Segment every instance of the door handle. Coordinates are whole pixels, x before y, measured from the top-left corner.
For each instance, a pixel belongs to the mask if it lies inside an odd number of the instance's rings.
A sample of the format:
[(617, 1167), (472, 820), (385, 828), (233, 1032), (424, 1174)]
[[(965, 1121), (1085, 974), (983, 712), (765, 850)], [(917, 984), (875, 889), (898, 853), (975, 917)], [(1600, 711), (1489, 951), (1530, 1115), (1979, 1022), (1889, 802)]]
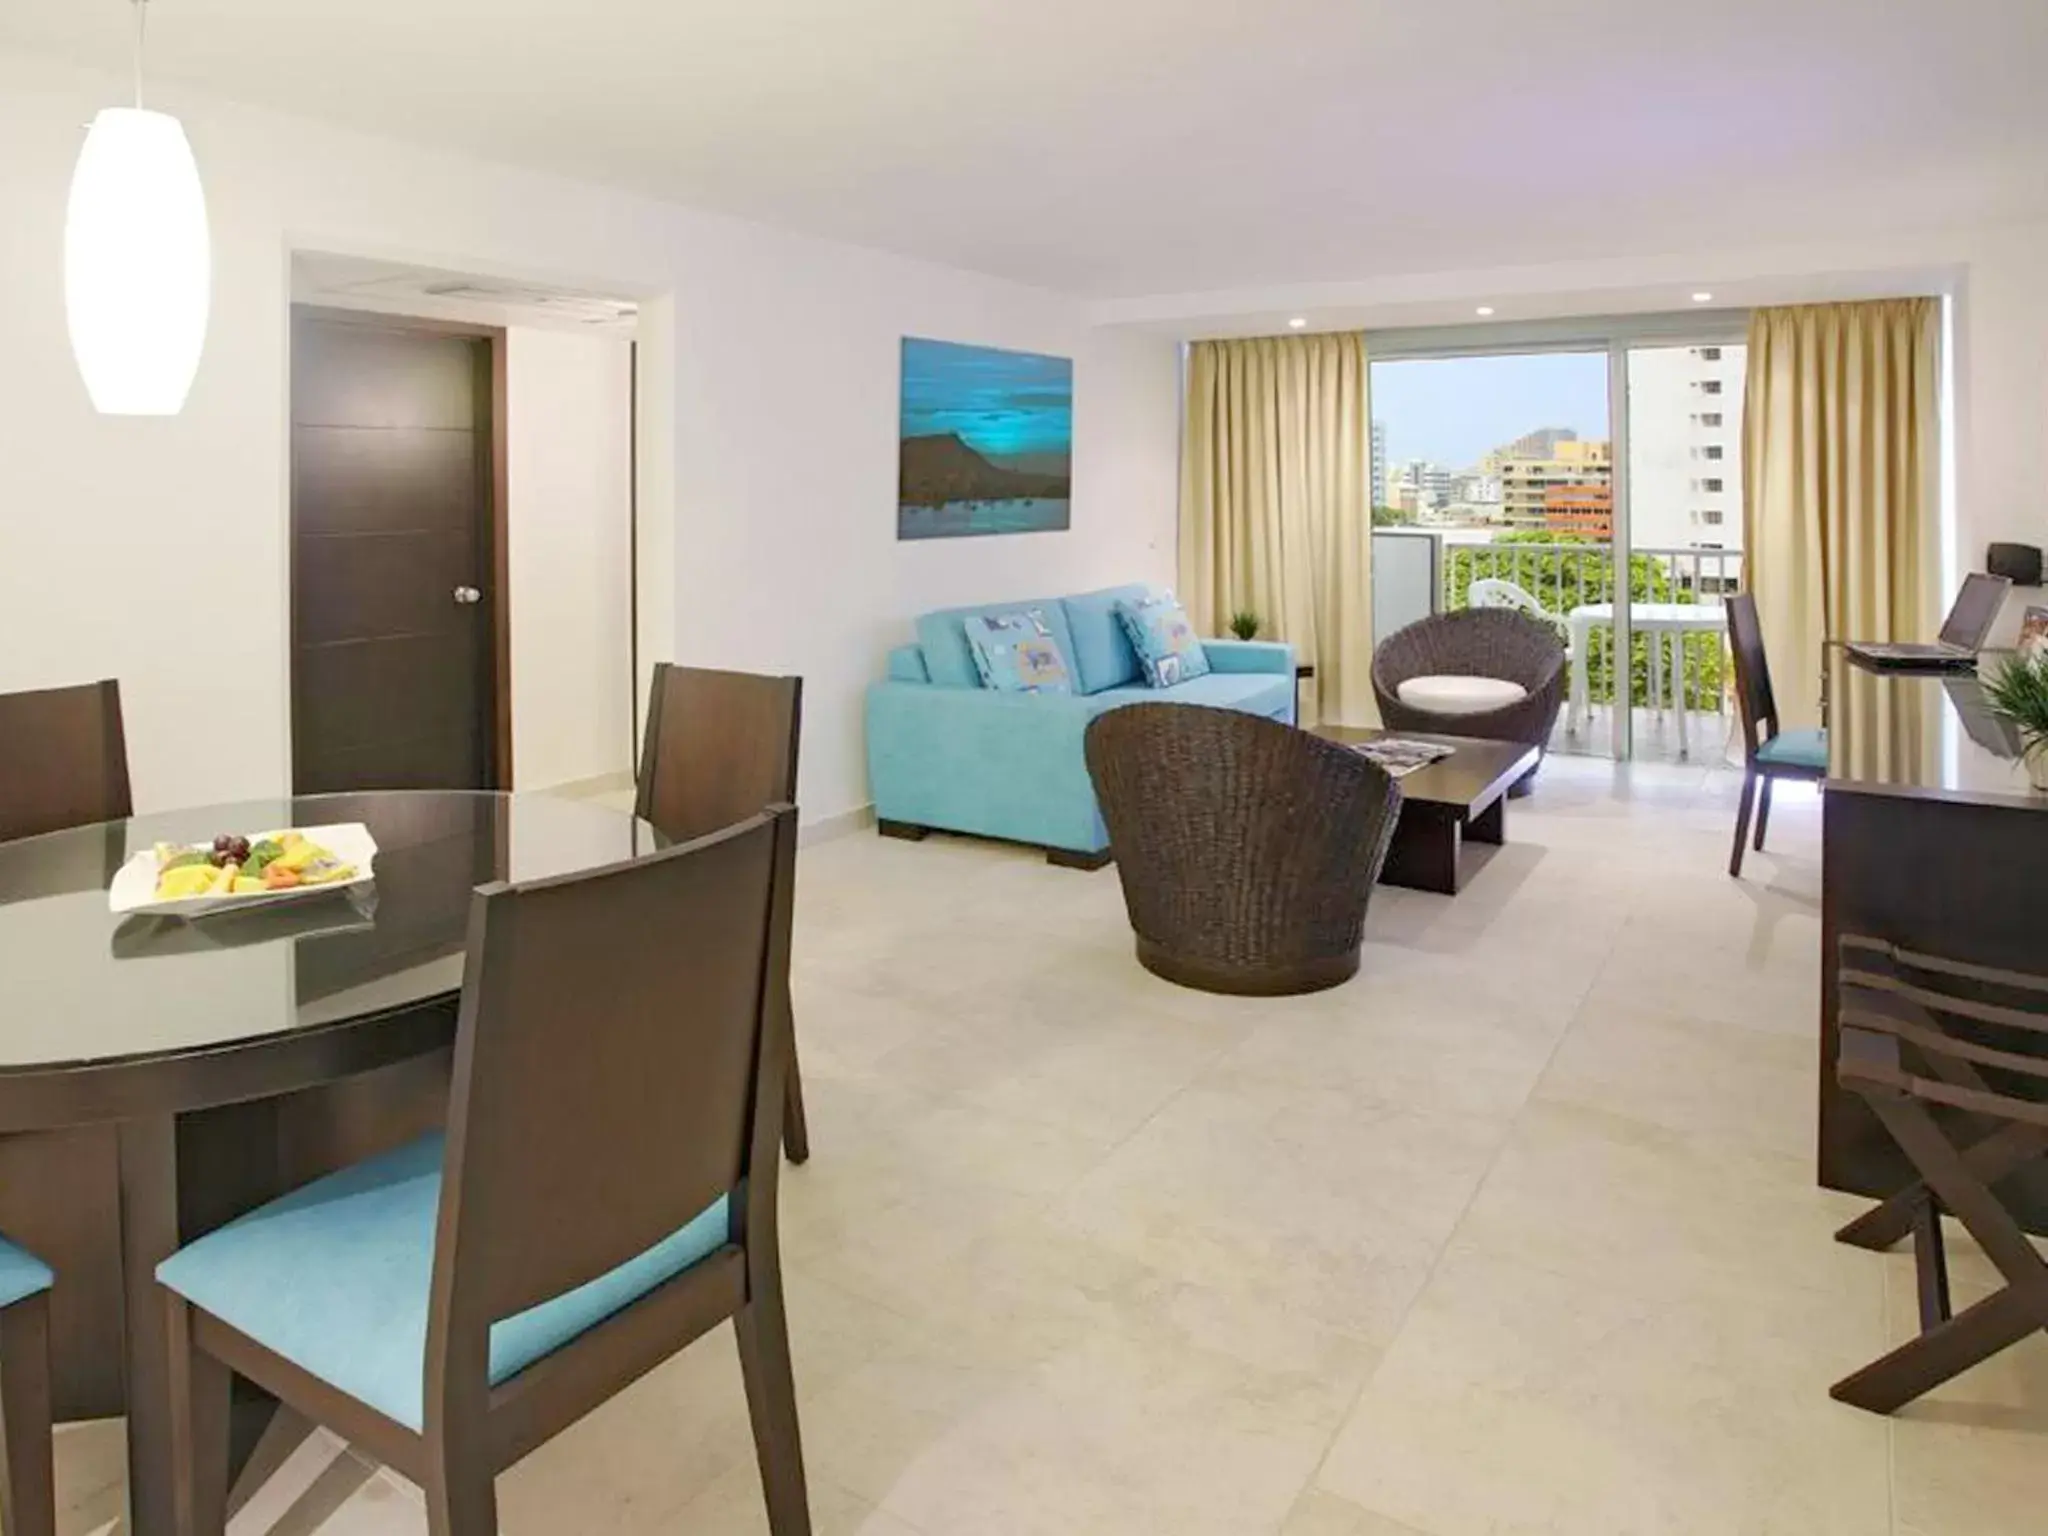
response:
[(473, 605), (480, 602), (482, 594), (478, 588), (465, 585), (457, 585), (453, 591), (453, 601), (459, 605)]

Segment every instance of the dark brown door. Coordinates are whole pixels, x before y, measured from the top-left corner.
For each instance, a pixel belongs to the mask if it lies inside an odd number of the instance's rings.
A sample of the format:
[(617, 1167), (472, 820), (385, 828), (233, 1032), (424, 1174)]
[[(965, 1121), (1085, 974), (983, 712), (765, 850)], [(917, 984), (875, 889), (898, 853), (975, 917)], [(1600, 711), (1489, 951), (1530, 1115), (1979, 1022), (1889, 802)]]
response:
[(493, 571), (492, 372), (489, 337), (435, 333), (300, 311), (293, 328), (293, 786), (301, 794), (354, 788), (493, 787), (496, 702)]

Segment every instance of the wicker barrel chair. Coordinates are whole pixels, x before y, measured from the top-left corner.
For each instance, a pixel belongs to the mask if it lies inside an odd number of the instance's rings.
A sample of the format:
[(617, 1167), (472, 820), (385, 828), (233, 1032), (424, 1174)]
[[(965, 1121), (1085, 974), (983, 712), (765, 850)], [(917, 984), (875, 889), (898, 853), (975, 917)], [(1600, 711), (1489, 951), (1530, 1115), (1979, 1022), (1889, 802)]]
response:
[(1298, 994), (1339, 985), (1358, 970), (1366, 907), (1388, 850), (1402, 798), (1393, 778), (1358, 753), (1263, 717), (1194, 705), (1138, 704), (1111, 711), (1090, 722), (1084, 741), (1086, 761), (1111, 841), (1141, 965), (1171, 982), (1207, 991), (1247, 995)]
[[(1566, 648), (1551, 624), (1512, 608), (1479, 607), (1448, 612), (1417, 621), (1391, 634), (1376, 650), (1370, 673), (1381, 717), (1386, 729), (1529, 743), (1543, 750), (1555, 726), (1566, 688)], [(1401, 685), (1421, 678), (1486, 678), (1517, 684), (1524, 694), (1507, 704), (1474, 712), (1441, 712), (1401, 699)], [(1515, 789), (1525, 793), (1534, 769)]]

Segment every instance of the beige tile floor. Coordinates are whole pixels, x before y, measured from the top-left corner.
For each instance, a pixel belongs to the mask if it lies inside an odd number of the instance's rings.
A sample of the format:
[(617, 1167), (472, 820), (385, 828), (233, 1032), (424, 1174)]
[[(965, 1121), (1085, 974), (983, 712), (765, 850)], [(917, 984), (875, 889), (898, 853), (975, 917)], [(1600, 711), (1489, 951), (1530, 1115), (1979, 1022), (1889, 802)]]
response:
[[(793, 1330), (817, 1531), (826, 1536), (1475, 1536), (1485, 1533), (1981, 1536), (2048, 1530), (2048, 1341), (2038, 1337), (1887, 1422), (1831, 1403), (1825, 1387), (1912, 1327), (1911, 1261), (1839, 1249), (1828, 1234), (1857, 1204), (1816, 1191), (1810, 1178), (1818, 928), (1817, 803), (1787, 794), (1767, 853), (1735, 884), (1724, 873), (1735, 783), (1725, 772), (1554, 759), (1510, 817), (1510, 842), (1455, 900), (1385, 889), (1375, 898), (1362, 976), (1321, 997), (1252, 1003), (1181, 992), (1132, 962), (1114, 874), (1057, 871), (1021, 852), (945, 839), (914, 846), (852, 836), (804, 852), (799, 903), (798, 1012), (817, 1158), (784, 1180)], [(500, 1480), (504, 1529), (513, 1536), (762, 1536), (737, 1363), (722, 1333), (656, 1373)], [(296, 1449), (235, 1519), (235, 1536), (415, 1536), (425, 1523), (413, 1490), (318, 1436)], [(118, 1512), (119, 1429), (88, 1425), (60, 1437), (67, 1536), (108, 1531)], [(1964, 1299), (1989, 1282), (1966, 1249), (1957, 1260)]]

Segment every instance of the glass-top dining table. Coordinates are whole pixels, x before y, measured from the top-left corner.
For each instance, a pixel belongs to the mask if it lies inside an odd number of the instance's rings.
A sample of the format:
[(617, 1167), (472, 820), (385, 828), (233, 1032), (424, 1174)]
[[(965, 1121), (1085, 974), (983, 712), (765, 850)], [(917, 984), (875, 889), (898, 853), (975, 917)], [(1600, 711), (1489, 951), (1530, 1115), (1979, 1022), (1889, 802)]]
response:
[[(127, 1415), (131, 1529), (141, 1536), (172, 1530), (169, 1353), (154, 1266), (178, 1246), (286, 1189), (440, 1125), (474, 887), (600, 868), (667, 846), (655, 828), (624, 813), (550, 796), (438, 791), (396, 791), (263, 801), (151, 815), (0, 844), (0, 972), (7, 984), (0, 1024), (0, 1229), (51, 1264), (52, 1391), (58, 1420)], [(157, 844), (343, 822), (366, 823), (378, 844), (372, 885), (188, 920), (111, 913), (106, 889), (123, 862)], [(238, 1404), (238, 1443), (245, 1452), (269, 1407), (256, 1398)]]

